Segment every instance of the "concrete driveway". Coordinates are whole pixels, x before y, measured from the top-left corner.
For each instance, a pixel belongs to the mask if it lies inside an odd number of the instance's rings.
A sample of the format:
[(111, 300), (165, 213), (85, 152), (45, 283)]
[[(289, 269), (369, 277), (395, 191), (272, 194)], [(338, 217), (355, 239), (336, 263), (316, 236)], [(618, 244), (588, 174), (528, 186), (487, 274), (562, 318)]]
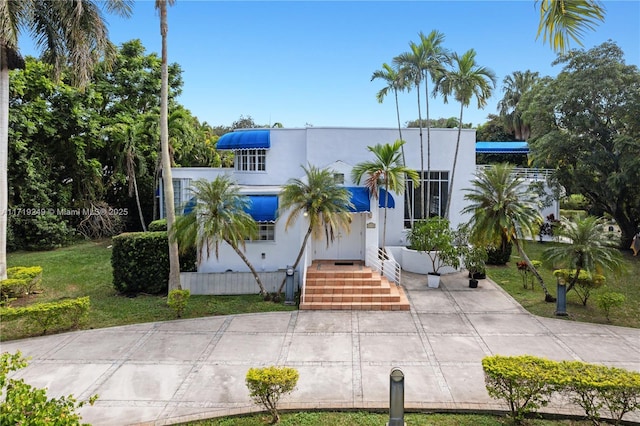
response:
[[(97, 404), (80, 409), (84, 421), (96, 425), (163, 424), (259, 410), (250, 401), (244, 379), (248, 368), (272, 365), (295, 367), (301, 373), (297, 390), (281, 402), (282, 408), (301, 409), (328, 408), (388, 408), (389, 374), (393, 367), (399, 367), (405, 373), (405, 408), (418, 409), (505, 409), (503, 405), (489, 398), (485, 390), (481, 361), (484, 356), (528, 354), (559, 360), (566, 359), (600, 363), (640, 371), (640, 329), (626, 328), (536, 317), (529, 314), (498, 286), (489, 280), (481, 280), (478, 289), (469, 289), (465, 273), (443, 276), (440, 289), (427, 289), (425, 276), (405, 273), (402, 278), (413, 308), (409, 312), (303, 311), (212, 317), (82, 331), (2, 343), (1, 351), (21, 351), (32, 358), (28, 367), (17, 374), (33, 385), (48, 388), (50, 396), (73, 395), (80, 400), (99, 393)], [(570, 406), (554, 406), (550, 410), (571, 413)], [(626, 418), (640, 422), (640, 412)]]

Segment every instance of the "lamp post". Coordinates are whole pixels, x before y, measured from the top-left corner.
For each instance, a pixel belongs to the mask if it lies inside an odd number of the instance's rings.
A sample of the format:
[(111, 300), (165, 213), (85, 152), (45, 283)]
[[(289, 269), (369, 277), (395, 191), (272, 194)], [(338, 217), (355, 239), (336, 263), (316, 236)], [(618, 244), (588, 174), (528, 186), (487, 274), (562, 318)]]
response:
[(405, 426), (404, 417), (404, 373), (398, 368), (392, 368), (390, 375), (390, 419), (386, 426)]

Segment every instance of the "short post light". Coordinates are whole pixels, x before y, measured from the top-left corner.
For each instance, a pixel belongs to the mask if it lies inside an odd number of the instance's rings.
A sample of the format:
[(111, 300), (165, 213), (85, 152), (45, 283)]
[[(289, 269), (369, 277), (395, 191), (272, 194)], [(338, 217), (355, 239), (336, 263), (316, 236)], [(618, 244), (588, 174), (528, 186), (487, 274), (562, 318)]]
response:
[(291, 266), (287, 266), (286, 271), (285, 295), (285, 305), (294, 305), (295, 303), (294, 277), (294, 268)]
[(392, 368), (390, 375), (390, 419), (386, 426), (405, 426), (404, 417), (404, 373), (398, 368)]
[(565, 280), (557, 276), (557, 292), (556, 307), (555, 316), (567, 316), (566, 305), (566, 293), (567, 293)]

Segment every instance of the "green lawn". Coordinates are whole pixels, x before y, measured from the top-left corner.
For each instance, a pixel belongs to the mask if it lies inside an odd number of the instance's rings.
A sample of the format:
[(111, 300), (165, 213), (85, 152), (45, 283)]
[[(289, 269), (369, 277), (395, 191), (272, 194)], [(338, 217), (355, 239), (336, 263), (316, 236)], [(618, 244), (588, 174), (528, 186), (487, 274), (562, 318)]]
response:
[[(565, 319), (578, 321), (598, 323), (606, 323), (623, 326), (640, 328), (640, 257), (633, 257), (629, 251), (624, 253), (627, 269), (619, 278), (609, 275), (605, 286), (593, 291), (586, 308), (573, 291), (569, 292), (568, 297), (567, 311), (569, 316)], [(505, 266), (487, 266), (487, 275), (493, 280), (500, 285), (530, 312), (537, 315), (547, 317), (564, 318), (554, 316), (556, 303), (544, 303), (544, 294), (536, 280), (535, 290), (523, 288), (521, 276), (516, 267), (516, 263), (521, 259), (514, 248), (510, 263)], [(597, 295), (606, 291), (615, 291), (625, 295), (626, 300), (622, 307), (612, 311), (609, 323), (604, 314), (598, 307), (596, 301)], [(531, 260), (541, 260), (541, 254), (544, 249), (555, 243), (526, 242), (525, 251)], [(556, 294), (556, 280), (550, 267), (543, 265), (539, 270), (549, 291), (554, 295)]]
[[(389, 421), (389, 413), (353, 412), (321, 412), (299, 412), (283, 413), (279, 425), (286, 426), (380, 426)], [(407, 425), (416, 426), (493, 426), (512, 425), (513, 421), (503, 416), (472, 414), (438, 414), (406, 413), (404, 418)], [(269, 423), (270, 417), (265, 414), (256, 414), (244, 416), (224, 417), (183, 424), (191, 426), (263, 426)], [(532, 426), (585, 426), (591, 424), (585, 421), (565, 420), (550, 420), (536, 419), (526, 422)]]
[[(29, 303), (55, 301), (60, 299), (90, 296), (91, 308), (88, 320), (81, 327), (87, 329), (175, 319), (174, 313), (167, 305), (165, 296), (140, 295), (134, 298), (119, 296), (112, 284), (112, 277), (110, 239), (98, 242), (85, 242), (52, 251), (36, 252), (17, 252), (8, 254), (8, 266), (43, 266), (42, 293), (25, 299), (20, 299), (13, 303)], [(192, 296), (183, 315), (184, 318), (271, 311), (296, 310), (295, 306), (264, 302), (258, 294), (242, 296)], [(0, 340), (9, 340), (28, 336), (19, 322), (0, 322)]]

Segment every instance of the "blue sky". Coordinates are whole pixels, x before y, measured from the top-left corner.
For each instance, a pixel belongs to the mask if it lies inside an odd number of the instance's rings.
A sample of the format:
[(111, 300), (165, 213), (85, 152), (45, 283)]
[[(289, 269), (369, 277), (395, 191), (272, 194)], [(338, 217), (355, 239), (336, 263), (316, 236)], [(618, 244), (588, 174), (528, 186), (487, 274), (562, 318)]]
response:
[[(182, 65), (184, 86), (180, 102), (201, 120), (213, 125), (229, 125), (241, 115), (251, 115), (258, 124), (281, 122), (287, 127), (303, 127), (307, 123), (318, 126), (395, 127), (396, 123), (395, 106), (392, 96), (380, 105), (374, 97), (384, 82), (370, 80), (371, 74), (395, 56), (409, 49), (409, 42), (419, 40), (418, 33), (436, 29), (445, 34), (445, 48), (461, 53), (471, 48), (477, 50), (477, 62), (492, 69), (498, 77), (498, 85), (485, 110), (475, 109), (475, 101), (465, 110), (463, 120), (477, 125), (485, 121), (487, 114), (496, 112), (496, 105), (502, 95), (502, 79), (513, 71), (530, 69), (544, 75), (556, 75), (561, 69), (550, 65), (557, 55), (536, 36), (539, 15), (533, 0), (511, 1), (352, 1), (194, 1), (178, 0), (168, 11), (169, 22), (168, 49), (169, 60)], [(627, 63), (640, 65), (640, 1), (605, 1), (606, 20), (584, 38), (584, 48), (590, 48), (611, 38), (623, 49)], [(148, 52), (160, 52), (159, 18), (152, 1), (135, 1), (133, 16), (126, 20), (107, 15), (111, 39), (117, 44), (136, 38), (141, 39)], [(458, 116), (460, 107), (453, 102), (446, 106), (441, 98), (430, 98), (430, 114), (432, 118)], [(401, 121), (417, 119), (416, 95), (413, 91), (400, 97)], [(24, 40), (21, 45), (24, 54), (33, 54)]]

